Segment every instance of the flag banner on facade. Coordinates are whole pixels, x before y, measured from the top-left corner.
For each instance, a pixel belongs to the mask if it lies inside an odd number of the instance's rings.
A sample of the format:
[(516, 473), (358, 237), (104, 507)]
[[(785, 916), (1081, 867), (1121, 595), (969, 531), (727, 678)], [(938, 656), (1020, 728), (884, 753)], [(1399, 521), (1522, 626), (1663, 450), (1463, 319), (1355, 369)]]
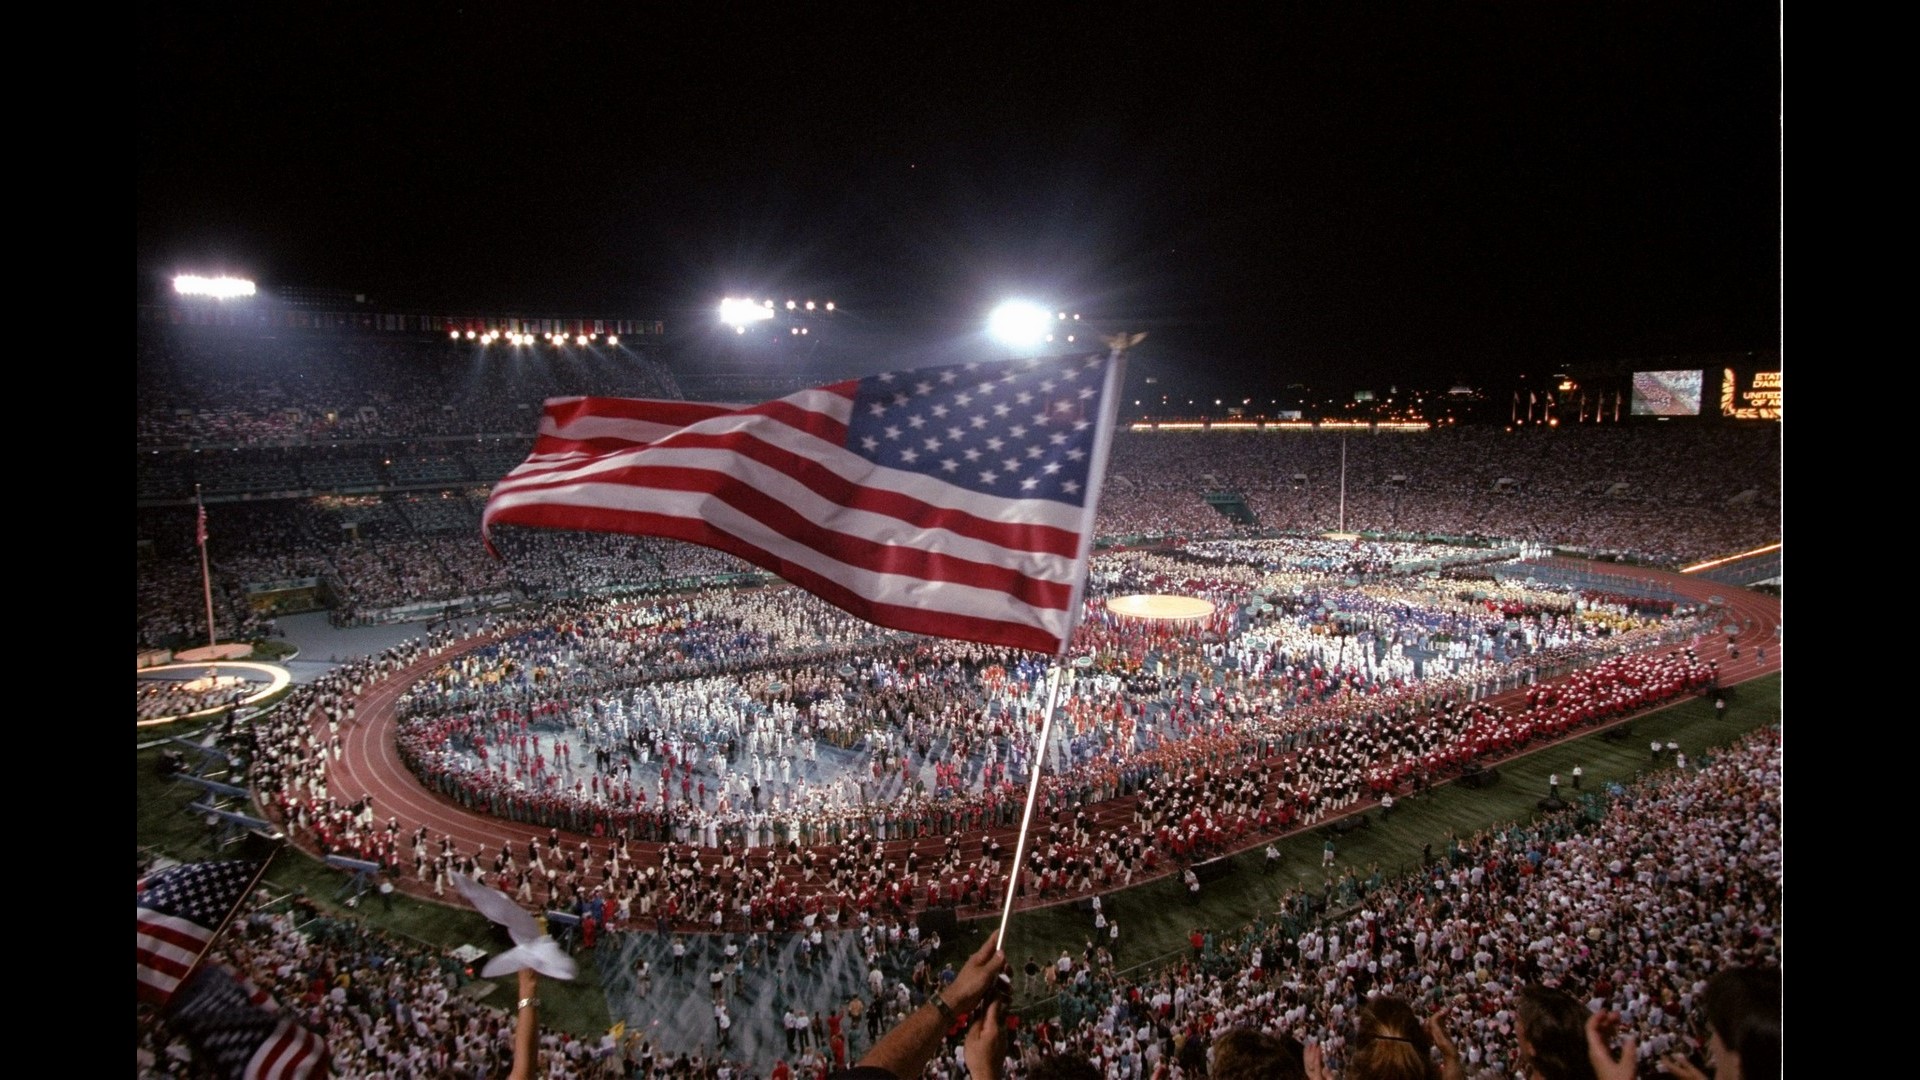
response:
[(220, 964), (202, 968), (180, 991), (168, 1016), (168, 1024), (187, 1036), (218, 1074), (241, 1080), (290, 1080), (327, 1075), (328, 1052), (324, 1040), (280, 1010), (270, 998)]
[(1118, 355), (967, 364), (888, 373), (822, 386), (751, 407), (615, 398), (551, 398), (531, 456), (497, 484), (483, 516), (483, 535), (499, 524), (660, 536), (703, 544), (746, 559), (877, 625), (924, 634), (1059, 653), (1073, 629), (1079, 610), (1098, 497), (1118, 406), (1122, 359)]
[(262, 863), (248, 859), (176, 865), (145, 878), (137, 884), (137, 999), (164, 1005), (191, 971), (217, 931), (236, 908), (259, 873)]

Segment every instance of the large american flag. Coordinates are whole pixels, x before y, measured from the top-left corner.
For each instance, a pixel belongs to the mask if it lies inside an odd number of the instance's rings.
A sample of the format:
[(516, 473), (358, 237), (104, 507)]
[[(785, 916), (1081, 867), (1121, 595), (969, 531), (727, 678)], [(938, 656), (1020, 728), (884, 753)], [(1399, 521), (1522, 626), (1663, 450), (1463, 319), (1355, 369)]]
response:
[(1122, 363), (1118, 356), (967, 364), (894, 372), (818, 387), (755, 406), (583, 397), (550, 399), (531, 456), (496, 485), (483, 517), (483, 533), (501, 524), (663, 536), (722, 549), (772, 572), (873, 623), (895, 629), (1058, 653), (1072, 632), (1079, 610), (1097, 500), (1118, 403)]
[(148, 876), (137, 884), (137, 999), (164, 1005), (193, 968), (219, 928), (238, 905), (257, 876), (262, 864), (251, 859), (180, 864)]
[(240, 1080), (292, 1080), (325, 1075), (329, 1056), (325, 1040), (280, 1011), (271, 998), (223, 966), (213, 965), (201, 969), (177, 996), (167, 1023), (188, 1036), (216, 1073)]

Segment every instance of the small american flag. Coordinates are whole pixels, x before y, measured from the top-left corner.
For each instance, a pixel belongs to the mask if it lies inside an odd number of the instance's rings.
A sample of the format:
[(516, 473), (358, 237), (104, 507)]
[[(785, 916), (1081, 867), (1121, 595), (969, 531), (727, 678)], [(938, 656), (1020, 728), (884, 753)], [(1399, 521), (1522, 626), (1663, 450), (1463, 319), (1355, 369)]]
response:
[(204, 546), (208, 540), (207, 521), (207, 516), (204, 506), (200, 504), (197, 508), (196, 539), (197, 545)]
[(189, 1038), (218, 1074), (242, 1080), (295, 1080), (325, 1074), (328, 1054), (324, 1039), (283, 1013), (266, 996), (223, 966), (211, 965), (198, 972), (178, 995), (167, 1022)]
[(820, 387), (751, 407), (611, 398), (551, 398), (531, 456), (496, 486), (483, 517), (483, 534), (500, 524), (663, 536), (715, 547), (760, 566), (875, 624), (908, 631), (1058, 653), (1072, 632), (1079, 610), (1096, 506), (1118, 403), (1122, 361), (1111, 356), (959, 365), (891, 372)]
[(263, 865), (257, 861), (237, 860), (177, 865), (149, 876), (137, 885), (137, 999), (164, 1005), (191, 971), (215, 933), (241, 901)]

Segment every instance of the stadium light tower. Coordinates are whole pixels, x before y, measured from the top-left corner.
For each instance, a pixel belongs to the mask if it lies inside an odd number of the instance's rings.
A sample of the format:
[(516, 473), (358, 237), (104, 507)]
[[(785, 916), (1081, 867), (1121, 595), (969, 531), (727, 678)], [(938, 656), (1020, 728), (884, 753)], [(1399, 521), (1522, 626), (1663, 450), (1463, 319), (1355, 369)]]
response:
[(734, 329), (736, 333), (743, 334), (749, 325), (774, 318), (772, 301), (758, 302), (748, 299), (725, 298), (721, 301), (719, 314), (722, 322)]
[(207, 277), (196, 275), (181, 274), (175, 277), (172, 282), (175, 293), (185, 296), (203, 296), (219, 300), (250, 297), (256, 294), (256, 284), (250, 280), (226, 276)]
[(1020, 351), (1032, 350), (1046, 340), (1054, 317), (1048, 309), (1027, 301), (1011, 300), (1002, 303), (994, 309), (989, 318), (988, 332), (993, 339), (1013, 349)]

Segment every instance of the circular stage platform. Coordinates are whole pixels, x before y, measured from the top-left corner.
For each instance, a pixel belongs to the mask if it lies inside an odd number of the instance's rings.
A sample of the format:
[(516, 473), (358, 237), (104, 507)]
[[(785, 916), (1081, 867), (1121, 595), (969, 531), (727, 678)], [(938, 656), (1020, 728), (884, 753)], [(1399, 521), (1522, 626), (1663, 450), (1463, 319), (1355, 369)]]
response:
[(1203, 619), (1213, 614), (1216, 606), (1211, 602), (1197, 597), (1163, 594), (1135, 594), (1111, 598), (1107, 602), (1107, 609), (1118, 616), (1147, 620), (1185, 622)]
[(220, 702), (205, 708), (189, 708), (163, 716), (142, 716), (137, 708), (136, 727), (144, 727), (186, 719), (215, 715), (228, 707), (252, 705), (285, 689), (292, 681), (288, 670), (277, 665), (229, 661), (225, 662), (175, 663), (137, 670), (137, 688), (148, 690), (178, 690), (180, 701), (189, 702), (196, 698)]

